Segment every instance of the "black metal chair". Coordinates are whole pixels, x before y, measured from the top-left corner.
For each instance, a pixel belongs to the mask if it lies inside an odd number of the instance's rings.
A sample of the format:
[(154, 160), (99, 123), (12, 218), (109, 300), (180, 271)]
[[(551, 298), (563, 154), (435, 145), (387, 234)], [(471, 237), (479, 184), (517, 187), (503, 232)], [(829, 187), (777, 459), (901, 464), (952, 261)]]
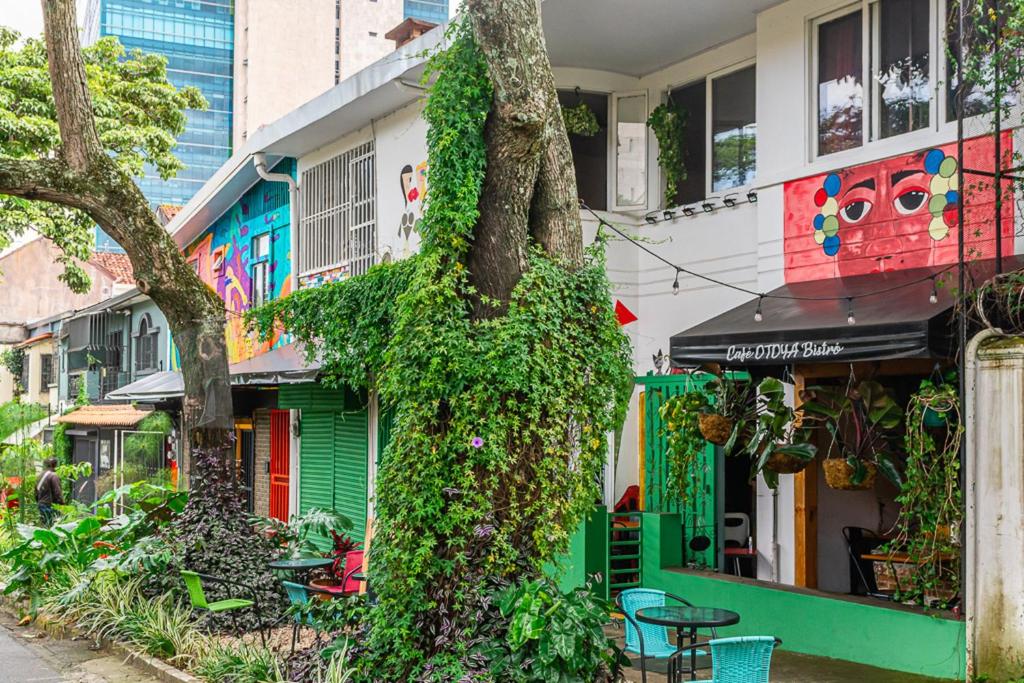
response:
[(847, 526), (842, 529), (849, 556), (850, 570), (850, 595), (864, 595), (875, 598), (889, 600), (891, 596), (879, 591), (874, 573), (874, 561), (862, 559), (861, 555), (870, 554), (887, 540), (872, 530), (860, 527)]

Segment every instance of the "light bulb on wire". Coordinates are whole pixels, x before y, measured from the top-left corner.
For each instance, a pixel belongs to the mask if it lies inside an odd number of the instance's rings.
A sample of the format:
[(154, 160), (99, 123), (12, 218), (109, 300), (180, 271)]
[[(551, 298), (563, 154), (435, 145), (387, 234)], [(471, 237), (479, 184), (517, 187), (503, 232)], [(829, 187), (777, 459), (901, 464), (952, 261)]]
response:
[(678, 295), (680, 291), (679, 276), (679, 270), (677, 269), (675, 273), (675, 278), (673, 283), (672, 288), (673, 295)]
[(757, 306), (756, 310), (754, 314), (754, 322), (763, 322), (762, 303), (765, 295), (761, 295), (758, 300)]
[(938, 303), (938, 294), (937, 289), (936, 282), (934, 277), (932, 277), (932, 288), (929, 297), (929, 302), (934, 305)]
[(856, 325), (856, 319), (854, 313), (853, 303), (853, 299), (851, 296), (848, 300), (848, 310), (847, 323), (850, 325)]

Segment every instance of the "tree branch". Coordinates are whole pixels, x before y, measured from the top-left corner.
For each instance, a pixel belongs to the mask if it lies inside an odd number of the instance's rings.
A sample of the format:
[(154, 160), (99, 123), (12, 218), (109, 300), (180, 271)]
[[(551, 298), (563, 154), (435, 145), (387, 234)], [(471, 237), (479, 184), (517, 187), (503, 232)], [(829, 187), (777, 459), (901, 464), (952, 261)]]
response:
[(70, 169), (63, 159), (17, 159), (0, 156), (0, 194), (31, 200), (44, 201), (90, 212), (100, 204), (88, 189), (87, 185), (75, 172)]
[(77, 171), (85, 171), (96, 156), (104, 154), (96, 130), (79, 39), (74, 0), (42, 0), (49, 70), (58, 122), (62, 141), (61, 152), (70, 167)]

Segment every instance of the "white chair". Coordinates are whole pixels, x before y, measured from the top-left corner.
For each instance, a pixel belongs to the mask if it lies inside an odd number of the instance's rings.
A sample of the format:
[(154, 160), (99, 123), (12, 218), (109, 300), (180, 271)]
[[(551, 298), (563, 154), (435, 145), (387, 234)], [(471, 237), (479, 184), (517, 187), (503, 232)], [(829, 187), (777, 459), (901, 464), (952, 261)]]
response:
[[(750, 538), (750, 519), (748, 515), (744, 513), (732, 512), (724, 514), (724, 535), (726, 544), (734, 543), (738, 547), (747, 547), (749, 536)], [(737, 556), (732, 556), (734, 574), (741, 577), (740, 564), (740, 558)]]

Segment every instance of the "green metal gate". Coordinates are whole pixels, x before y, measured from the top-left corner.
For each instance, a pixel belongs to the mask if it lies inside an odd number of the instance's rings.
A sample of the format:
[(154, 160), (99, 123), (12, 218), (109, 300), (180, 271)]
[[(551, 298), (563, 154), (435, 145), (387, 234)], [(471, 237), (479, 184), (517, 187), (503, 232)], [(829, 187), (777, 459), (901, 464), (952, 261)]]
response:
[(644, 400), (644, 442), (645, 512), (681, 513), (683, 518), (683, 563), (708, 568), (717, 568), (718, 544), (718, 518), (719, 478), (714, 446), (708, 443), (697, 461), (692, 475), (698, 479), (698, 494), (683, 507), (678, 496), (667, 489), (668, 465), (666, 454), (667, 443), (659, 410), (669, 398), (694, 390), (702, 390), (713, 377), (707, 374), (638, 377), (637, 381), (645, 387)]

